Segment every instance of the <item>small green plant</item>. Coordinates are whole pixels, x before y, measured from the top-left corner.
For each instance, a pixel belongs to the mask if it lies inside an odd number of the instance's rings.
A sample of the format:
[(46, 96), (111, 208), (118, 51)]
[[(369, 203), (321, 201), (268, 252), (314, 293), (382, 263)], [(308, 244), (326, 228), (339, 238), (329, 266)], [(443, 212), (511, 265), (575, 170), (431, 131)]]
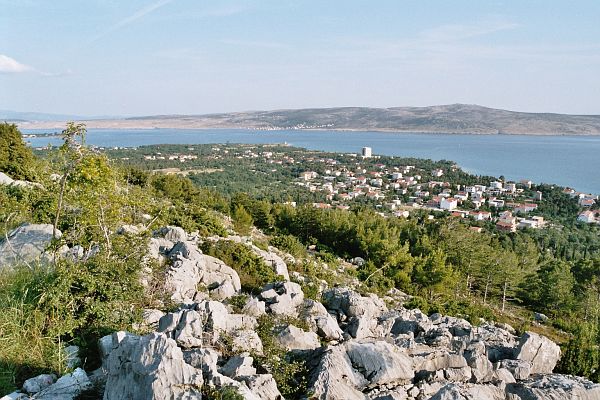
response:
[(202, 246), (202, 250), (204, 253), (218, 258), (234, 269), (235, 269), (239, 276), (243, 290), (252, 293), (259, 293), (263, 286), (267, 283), (278, 280), (277, 276), (270, 266), (266, 265), (263, 259), (255, 254), (248, 246), (228, 240), (222, 240), (215, 242), (205, 241)]
[[(263, 368), (267, 371), (272, 374), (282, 395), (286, 398), (293, 399), (299, 398), (307, 392), (308, 378), (308, 370), (305, 363), (305, 360), (285, 351), (275, 339), (274, 333), (276, 326), (286, 322), (283, 320), (278, 320), (270, 315), (266, 315), (259, 318), (258, 325), (256, 331), (260, 338), (263, 344), (263, 355), (254, 354), (255, 363), (257, 367)], [(305, 326), (300, 321), (294, 319), (286, 321), (292, 322), (296, 325)]]
[(244, 396), (239, 393), (238, 389), (233, 386), (225, 386), (218, 388), (212, 387), (205, 385), (202, 390), (204, 397), (208, 400), (244, 400)]

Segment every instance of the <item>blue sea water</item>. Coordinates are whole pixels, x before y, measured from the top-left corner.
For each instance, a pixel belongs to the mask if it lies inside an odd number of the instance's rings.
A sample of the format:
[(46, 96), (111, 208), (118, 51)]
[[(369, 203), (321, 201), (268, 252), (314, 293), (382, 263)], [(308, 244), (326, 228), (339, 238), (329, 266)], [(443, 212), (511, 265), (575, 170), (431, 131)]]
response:
[[(574, 188), (579, 191), (600, 194), (600, 136), (552, 136), (496, 135), (431, 134), (374, 132), (314, 131), (265, 131), (222, 129), (170, 129), (128, 130), (90, 129), (86, 140), (88, 144), (107, 147), (133, 147), (155, 144), (249, 143), (253, 144), (280, 143), (316, 150), (339, 152), (359, 152), (363, 146), (372, 147), (374, 155), (383, 155), (452, 160), (470, 173), (495, 176), (503, 175), (510, 180), (528, 179), (538, 183), (551, 183)], [(61, 143), (59, 138), (38, 138), (26, 139), (35, 147)], [(23, 133), (40, 133), (48, 130), (24, 130)]]

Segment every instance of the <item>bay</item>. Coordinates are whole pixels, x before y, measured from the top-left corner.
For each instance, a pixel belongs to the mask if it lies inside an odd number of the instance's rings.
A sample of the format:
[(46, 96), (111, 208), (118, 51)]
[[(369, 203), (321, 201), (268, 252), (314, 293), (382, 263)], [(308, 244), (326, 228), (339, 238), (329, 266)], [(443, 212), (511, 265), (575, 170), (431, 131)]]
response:
[[(148, 129), (144, 130), (126, 129), (117, 130), (103, 129), (89, 129), (86, 140), (88, 144), (106, 147), (133, 147), (156, 144), (183, 144), (240, 143), (253, 144), (282, 143), (314, 150), (359, 153), (364, 146), (372, 147), (374, 155), (381, 155), (453, 160), (469, 173), (496, 176), (502, 175), (511, 180), (529, 179), (537, 183), (552, 183), (589, 193), (600, 194), (600, 136), (550, 136), (438, 134), (372, 132), (354, 131), (298, 130), (264, 131), (233, 129)], [(57, 145), (62, 142), (56, 137), (37, 137), (26, 139), (33, 147), (40, 147), (49, 144)], [(24, 133), (40, 133), (48, 130), (23, 130)]]

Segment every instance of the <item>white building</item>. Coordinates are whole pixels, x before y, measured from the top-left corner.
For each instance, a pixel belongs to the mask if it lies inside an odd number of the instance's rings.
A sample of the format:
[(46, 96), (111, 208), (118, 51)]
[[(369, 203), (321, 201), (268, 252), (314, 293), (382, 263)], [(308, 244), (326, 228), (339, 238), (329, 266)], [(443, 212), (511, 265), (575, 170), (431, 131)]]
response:
[(490, 187), (494, 189), (500, 189), (500, 191), (503, 187), (503, 186), (502, 182), (496, 181), (490, 183)]
[(440, 202), (440, 208), (446, 210), (452, 210), (456, 209), (458, 205), (458, 201), (456, 198), (450, 197), (448, 198), (442, 198)]
[(578, 221), (588, 223), (592, 223), (596, 222), (596, 220), (595, 215), (593, 211), (588, 210), (581, 213), (580, 213), (577, 219)]
[(372, 149), (369, 147), (363, 147), (362, 150), (362, 155), (365, 159), (366, 158), (372, 157)]

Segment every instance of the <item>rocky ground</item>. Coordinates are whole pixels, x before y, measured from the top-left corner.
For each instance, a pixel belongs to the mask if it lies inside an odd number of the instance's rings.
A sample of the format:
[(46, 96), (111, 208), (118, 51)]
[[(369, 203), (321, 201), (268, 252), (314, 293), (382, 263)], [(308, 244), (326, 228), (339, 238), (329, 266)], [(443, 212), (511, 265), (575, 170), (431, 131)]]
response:
[[(257, 360), (266, 354), (257, 328), (261, 317), (270, 316), (279, 321), (297, 321), (278, 324), (273, 332), (273, 339), (287, 351), (306, 361), (309, 372), (306, 399), (351, 400), (449, 399), (460, 400), (600, 399), (600, 386), (581, 378), (551, 373), (560, 358), (560, 347), (546, 338), (529, 331), (517, 337), (513, 328), (505, 324), (483, 323), (476, 327), (463, 319), (405, 309), (394, 300), (402, 297), (401, 292), (384, 299), (374, 295), (362, 295), (349, 286), (327, 287), (323, 284), (319, 301), (306, 298), (301, 285), (304, 276), (288, 272), (285, 255), (272, 248), (265, 250), (252, 247), (284, 280), (267, 284), (258, 295), (248, 297), (242, 307), (233, 307), (228, 301), (241, 293), (240, 279), (236, 271), (219, 260), (200, 252), (197, 238), (176, 227), (166, 227), (155, 232), (149, 242), (148, 256), (164, 265), (164, 289), (175, 308), (167, 312), (157, 309), (146, 309), (140, 331), (150, 332), (144, 335), (125, 332), (116, 332), (99, 340), (103, 366), (94, 372), (77, 368), (57, 379), (52, 375), (40, 375), (25, 382), (22, 390), (0, 399), (73, 399), (93, 389), (106, 400), (127, 399), (202, 399), (202, 394), (232, 388), (245, 399), (277, 400), (283, 397), (268, 367)], [(8, 237), (17, 248), (8, 249), (6, 241), (0, 243), (0, 255), (22, 250), (32, 257), (48, 238), (48, 226), (27, 225), (12, 232)], [(71, 367), (77, 366), (77, 348), (70, 348)], [(122, 234), (136, 234), (135, 227), (123, 227)], [(227, 239), (247, 242), (244, 238), (234, 237)], [(224, 338), (230, 346), (223, 348)]]

